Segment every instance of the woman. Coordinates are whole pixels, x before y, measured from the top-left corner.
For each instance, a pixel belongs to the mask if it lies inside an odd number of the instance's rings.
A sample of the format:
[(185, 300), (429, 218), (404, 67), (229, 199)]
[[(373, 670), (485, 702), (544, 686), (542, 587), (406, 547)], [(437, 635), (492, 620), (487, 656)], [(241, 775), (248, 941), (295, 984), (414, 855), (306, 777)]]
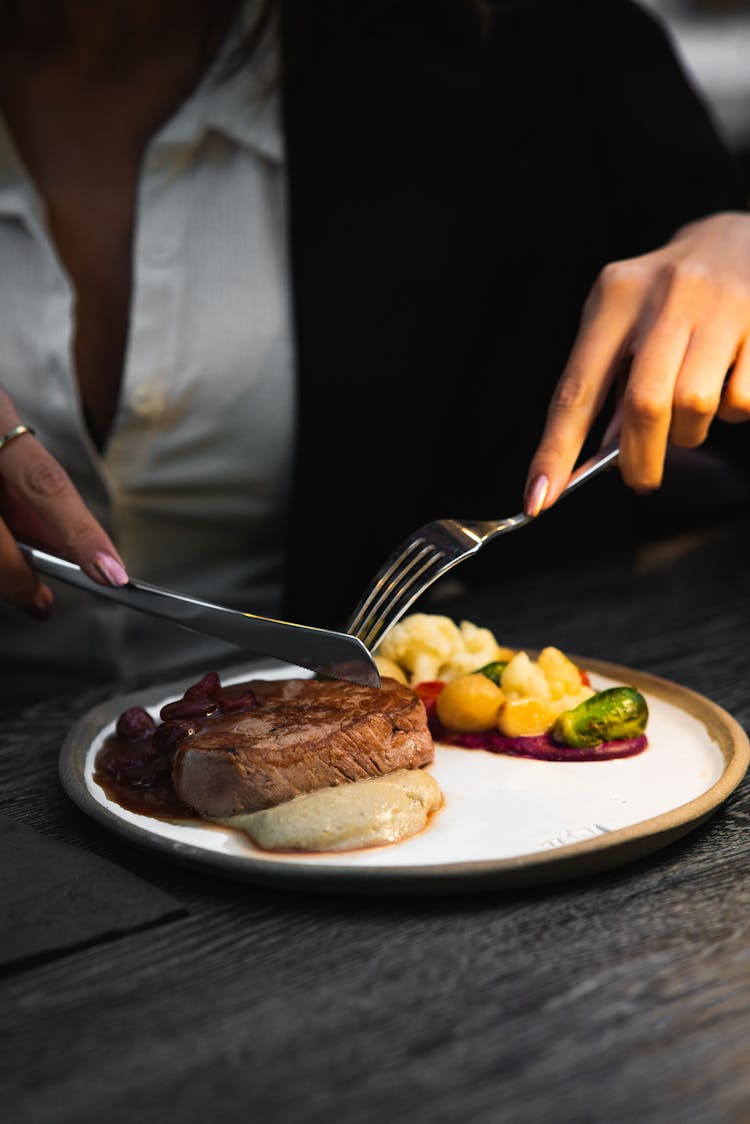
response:
[[(41, 36), (50, 5), (4, 5), (21, 19), (6, 32), (0, 58), (0, 104), (7, 127), (0, 282), (6, 352), (0, 434), (33, 425), (0, 449), (5, 524), (0, 532), (0, 594), (37, 616), (49, 616), (52, 596), (18, 555), (13, 538), (30, 537), (80, 563), (94, 579), (118, 585), (133, 575), (257, 612), (276, 612), (284, 562), (285, 614), (310, 623), (340, 624), (384, 555), (416, 524), (440, 515), (495, 516), (517, 511), (530, 456), (525, 504), (532, 512), (553, 504), (598, 416), (615, 408), (625, 482), (641, 492), (659, 486), (668, 438), (680, 445), (700, 444), (715, 414), (736, 422), (750, 413), (745, 339), (750, 321), (750, 224), (727, 157), (656, 24), (628, 0), (570, 6), (529, 1), (488, 8), (465, 2), (282, 5), (279, 36), (266, 26), (256, 51), (246, 45), (259, 8), (228, 3), (90, 5), (67, 0), (63, 25)], [(4, 618), (3, 634), (36, 690), (82, 677), (162, 674), (177, 664), (212, 658), (212, 648), (103, 604), (55, 592), (57, 610), (36, 634)], [(552, 516), (518, 549), (539, 553), (562, 536)], [(589, 514), (578, 501), (565, 522), (571, 544)]]

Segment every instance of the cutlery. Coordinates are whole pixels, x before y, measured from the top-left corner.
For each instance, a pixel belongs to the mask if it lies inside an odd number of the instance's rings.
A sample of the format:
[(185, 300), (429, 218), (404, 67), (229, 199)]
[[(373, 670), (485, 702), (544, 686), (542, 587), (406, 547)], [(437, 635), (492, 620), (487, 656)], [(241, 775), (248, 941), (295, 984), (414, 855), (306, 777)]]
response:
[[(377, 573), (360, 600), (350, 620), (347, 631), (360, 639), (367, 649), (373, 650), (419, 596), (448, 571), (476, 553), (488, 542), (498, 536), (528, 525), (537, 517), (521, 513), (501, 520), (473, 521), (443, 518), (425, 525), (410, 534), (388, 558)], [(575, 470), (559, 498), (563, 498), (604, 470), (614, 466), (619, 456), (619, 446), (609, 446)]]
[(88, 577), (78, 565), (25, 544), (18, 544), (28, 563), (40, 573), (133, 609), (166, 619), (191, 630), (213, 636), (251, 652), (260, 653), (333, 677), (372, 687), (380, 687), (380, 677), (369, 651), (359, 639), (347, 633), (335, 632), (244, 613), (163, 589), (140, 581), (132, 580), (122, 587), (100, 585)]

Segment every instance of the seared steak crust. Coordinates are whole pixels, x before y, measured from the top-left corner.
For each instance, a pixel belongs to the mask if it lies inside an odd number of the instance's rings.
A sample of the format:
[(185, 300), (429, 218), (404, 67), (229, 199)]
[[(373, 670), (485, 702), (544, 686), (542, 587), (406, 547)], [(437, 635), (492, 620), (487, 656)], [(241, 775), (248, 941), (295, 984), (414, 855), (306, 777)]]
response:
[(316, 789), (424, 765), (434, 760), (434, 748), (423, 704), (411, 689), (386, 678), (379, 690), (343, 682), (296, 679), (280, 681), (252, 681), (249, 685), (260, 702), (256, 710), (209, 720), (177, 749), (173, 767), (173, 780), (178, 797), (204, 817), (223, 817), (270, 807)]

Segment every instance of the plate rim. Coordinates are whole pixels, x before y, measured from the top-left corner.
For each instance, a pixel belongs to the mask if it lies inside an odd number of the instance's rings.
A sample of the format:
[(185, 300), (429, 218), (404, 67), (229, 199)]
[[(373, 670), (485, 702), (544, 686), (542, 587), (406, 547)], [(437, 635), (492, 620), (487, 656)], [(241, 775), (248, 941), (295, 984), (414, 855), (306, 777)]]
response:
[[(703, 725), (725, 760), (722, 774), (704, 793), (661, 814), (592, 838), (507, 858), (389, 867), (305, 866), (294, 860), (266, 860), (208, 850), (149, 832), (146, 828), (123, 819), (95, 799), (86, 785), (85, 761), (92, 739), (127, 705), (153, 705), (168, 695), (179, 692), (195, 678), (191, 676), (111, 697), (83, 714), (66, 734), (59, 756), (59, 777), (66, 795), (89, 817), (130, 842), (187, 866), (216, 870), (243, 881), (306, 889), (371, 893), (437, 892), (519, 887), (564, 881), (621, 866), (669, 845), (697, 827), (720, 808), (742, 780), (750, 765), (750, 740), (740, 723), (725, 709), (693, 689), (660, 676), (615, 663), (571, 654), (570, 658), (585, 670), (631, 685), (684, 710)], [(225, 676), (258, 675), (283, 666), (273, 660), (224, 669)]]

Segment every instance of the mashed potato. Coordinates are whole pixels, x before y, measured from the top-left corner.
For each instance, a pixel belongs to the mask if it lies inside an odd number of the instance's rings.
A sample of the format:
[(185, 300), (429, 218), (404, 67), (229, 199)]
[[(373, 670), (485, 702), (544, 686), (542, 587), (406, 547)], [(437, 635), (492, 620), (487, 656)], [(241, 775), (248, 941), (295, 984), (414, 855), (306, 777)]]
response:
[(394, 843), (413, 836), (425, 827), (430, 815), (441, 806), (442, 795), (438, 784), (429, 773), (418, 769), (399, 771), (383, 776), (350, 783), (305, 794), (273, 808), (223, 819), (219, 822), (244, 832), (260, 847), (267, 850), (333, 851), (355, 849)]

